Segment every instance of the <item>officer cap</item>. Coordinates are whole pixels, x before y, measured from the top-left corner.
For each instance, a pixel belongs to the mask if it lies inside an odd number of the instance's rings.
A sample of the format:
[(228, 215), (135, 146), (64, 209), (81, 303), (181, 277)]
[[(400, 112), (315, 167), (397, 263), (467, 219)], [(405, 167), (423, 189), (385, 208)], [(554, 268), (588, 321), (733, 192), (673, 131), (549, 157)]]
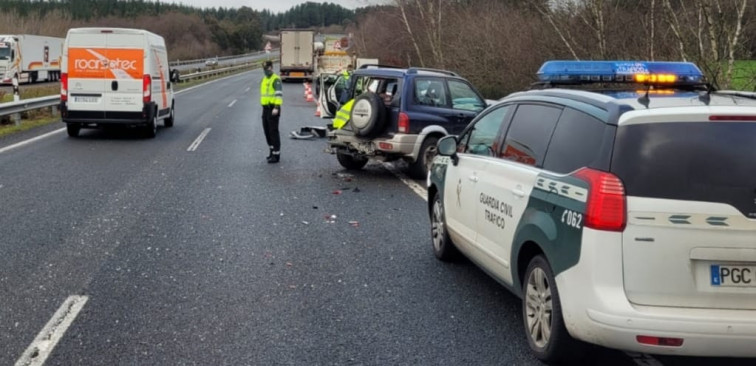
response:
[(273, 66), (273, 65), (272, 61), (266, 61), (263, 64), (263, 68), (265, 69), (274, 67)]

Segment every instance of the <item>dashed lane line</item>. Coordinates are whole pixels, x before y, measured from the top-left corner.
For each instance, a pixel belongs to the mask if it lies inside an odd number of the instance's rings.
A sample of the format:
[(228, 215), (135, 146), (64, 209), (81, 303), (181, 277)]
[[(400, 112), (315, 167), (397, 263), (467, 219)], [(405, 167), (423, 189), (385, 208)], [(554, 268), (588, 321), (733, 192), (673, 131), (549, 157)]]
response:
[(205, 128), (200, 134), (188, 148), (187, 151), (191, 152), (196, 150), (200, 144), (207, 135), (210, 132), (211, 128)]
[(69, 296), (58, 309), (53, 316), (18, 360), (14, 366), (42, 366), (59, 341), (73, 322), (88, 300), (88, 296)]
[(237, 101), (237, 99), (234, 99), (228, 106), (229, 108), (233, 106)]

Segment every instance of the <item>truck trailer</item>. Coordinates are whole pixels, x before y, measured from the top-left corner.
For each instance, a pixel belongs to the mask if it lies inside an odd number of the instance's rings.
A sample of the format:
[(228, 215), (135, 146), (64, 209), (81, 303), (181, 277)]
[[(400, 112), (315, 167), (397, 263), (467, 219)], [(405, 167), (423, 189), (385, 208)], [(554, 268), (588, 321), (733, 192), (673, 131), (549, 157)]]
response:
[(19, 34), (21, 35), (0, 35), (0, 84), (10, 84), (15, 77), (19, 83), (33, 83), (39, 81), (55, 81), (60, 79), (61, 56), (64, 39), (55, 37)]
[(312, 81), (314, 69), (314, 31), (303, 29), (285, 29), (280, 31), (280, 78), (284, 81), (291, 79), (302, 79)]

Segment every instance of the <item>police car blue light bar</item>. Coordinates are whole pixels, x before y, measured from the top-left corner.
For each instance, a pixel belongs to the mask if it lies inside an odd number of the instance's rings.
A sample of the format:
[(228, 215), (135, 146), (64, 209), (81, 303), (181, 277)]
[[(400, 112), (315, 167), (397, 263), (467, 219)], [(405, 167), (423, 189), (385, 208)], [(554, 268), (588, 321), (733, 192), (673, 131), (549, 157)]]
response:
[(545, 82), (602, 82), (656, 84), (694, 84), (703, 82), (703, 74), (695, 64), (688, 62), (625, 61), (547, 61), (542, 65), (537, 74), (540, 81)]

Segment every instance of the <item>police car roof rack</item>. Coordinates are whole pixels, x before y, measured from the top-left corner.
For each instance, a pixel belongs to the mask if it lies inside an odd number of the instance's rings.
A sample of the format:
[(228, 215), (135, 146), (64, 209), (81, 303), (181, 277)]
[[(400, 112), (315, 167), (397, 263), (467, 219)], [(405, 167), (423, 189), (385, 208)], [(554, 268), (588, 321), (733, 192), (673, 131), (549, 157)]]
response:
[(438, 69), (428, 68), (410, 67), (407, 71), (408, 74), (418, 74), (418, 71), (424, 71), (440, 73), (452, 76), (458, 77), (459, 75), (456, 73), (451, 71)]

